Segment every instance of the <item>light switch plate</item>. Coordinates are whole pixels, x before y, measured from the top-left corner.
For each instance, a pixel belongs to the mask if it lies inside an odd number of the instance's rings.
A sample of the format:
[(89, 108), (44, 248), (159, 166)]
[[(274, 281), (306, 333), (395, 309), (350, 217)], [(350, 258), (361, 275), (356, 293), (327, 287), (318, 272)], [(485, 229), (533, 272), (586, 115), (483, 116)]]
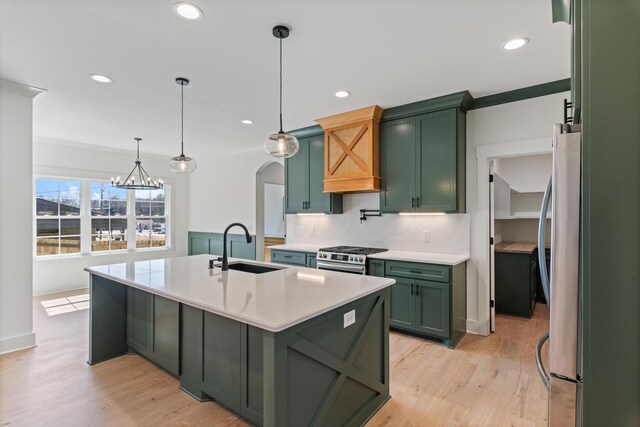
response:
[(344, 328), (346, 328), (356, 322), (356, 316), (355, 309), (344, 314)]
[(423, 242), (427, 242), (426, 243), (430, 242), (430, 230), (423, 230)]

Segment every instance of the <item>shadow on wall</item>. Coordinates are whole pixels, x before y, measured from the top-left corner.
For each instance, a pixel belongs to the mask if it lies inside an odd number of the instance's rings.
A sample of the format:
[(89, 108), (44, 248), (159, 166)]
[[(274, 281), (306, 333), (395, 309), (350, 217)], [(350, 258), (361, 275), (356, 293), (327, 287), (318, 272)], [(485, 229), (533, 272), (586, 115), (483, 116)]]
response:
[(283, 238), (285, 233), (284, 224), (283, 204), (284, 190), (284, 166), (278, 162), (273, 160), (265, 163), (257, 170), (256, 175), (256, 259), (260, 260), (264, 259), (265, 235), (275, 237), (281, 233)]

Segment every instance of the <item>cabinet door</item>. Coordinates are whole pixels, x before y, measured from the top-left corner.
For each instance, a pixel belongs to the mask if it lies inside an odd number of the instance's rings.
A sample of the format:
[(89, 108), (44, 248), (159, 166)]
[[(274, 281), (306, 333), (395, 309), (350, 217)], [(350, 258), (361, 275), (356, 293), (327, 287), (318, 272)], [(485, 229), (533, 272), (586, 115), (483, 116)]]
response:
[(444, 283), (425, 281), (415, 281), (415, 328), (416, 330), (427, 334), (444, 338), (448, 338), (450, 329), (450, 284)]
[(305, 140), (300, 140), (300, 146), (297, 154), (285, 160), (285, 213), (292, 213), (305, 212), (304, 207), (308, 198), (309, 186), (308, 188), (309, 166), (309, 143)]
[(418, 141), (415, 159), (417, 196), (417, 210), (422, 211), (453, 212), (457, 211), (457, 155), (456, 122), (456, 109), (450, 109), (426, 114), (416, 117), (416, 124)]
[(179, 330), (179, 303), (153, 294), (153, 300), (152, 321), (153, 325), (152, 340), (152, 345), (149, 358), (158, 365), (175, 375), (179, 375), (179, 345), (180, 341)]
[(241, 403), (241, 323), (227, 318), (206, 312), (204, 314), (202, 387), (203, 391), (236, 413), (240, 413)]
[(308, 206), (305, 212), (321, 213), (323, 212), (328, 213), (332, 211), (331, 200), (331, 193), (324, 193), (324, 135), (320, 134), (309, 138), (305, 140), (309, 148), (309, 167), (308, 172), (309, 176), (308, 181), (309, 189)]
[(413, 329), (413, 317), (414, 307), (412, 291), (413, 286), (411, 281), (403, 278), (395, 278), (396, 283), (391, 286), (391, 302), (390, 325), (396, 327), (407, 329)]
[(309, 268), (317, 268), (317, 258), (316, 254), (308, 253), (307, 252), (306, 265)]
[(367, 261), (367, 275), (381, 277), (385, 277), (385, 261), (381, 260), (369, 259)]
[(531, 270), (530, 254), (514, 253), (496, 252), (495, 257), (495, 304), (496, 312), (519, 316), (529, 317), (531, 313), (531, 294), (530, 283), (532, 271)]
[(397, 212), (414, 210), (412, 199), (415, 193), (415, 173), (416, 161), (415, 148), (416, 136), (415, 117), (410, 117), (386, 122), (381, 124), (380, 146), (380, 166), (381, 174), (380, 211), (385, 212)]
[(148, 293), (128, 286), (127, 291), (127, 343), (130, 348), (141, 355), (148, 358), (151, 352), (152, 334), (152, 313), (153, 295)]

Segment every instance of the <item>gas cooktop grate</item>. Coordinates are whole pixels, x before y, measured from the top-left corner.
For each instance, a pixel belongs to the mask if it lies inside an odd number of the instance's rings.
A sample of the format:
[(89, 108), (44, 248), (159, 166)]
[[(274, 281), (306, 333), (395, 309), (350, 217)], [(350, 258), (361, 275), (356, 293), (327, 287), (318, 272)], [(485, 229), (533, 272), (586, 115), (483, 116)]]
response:
[(387, 251), (389, 249), (373, 248), (360, 247), (348, 246), (337, 246), (333, 247), (322, 248), (318, 251), (325, 252), (329, 252), (347, 254), (352, 255), (350, 254), (357, 255), (369, 255), (381, 252)]

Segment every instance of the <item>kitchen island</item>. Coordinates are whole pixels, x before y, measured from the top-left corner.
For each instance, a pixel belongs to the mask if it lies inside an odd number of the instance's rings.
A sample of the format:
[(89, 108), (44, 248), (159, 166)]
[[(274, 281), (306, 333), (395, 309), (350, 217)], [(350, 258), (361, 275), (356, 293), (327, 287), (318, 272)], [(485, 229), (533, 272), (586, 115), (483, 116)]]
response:
[(91, 292), (89, 365), (132, 352), (142, 355), (179, 378), (181, 389), (199, 400), (214, 400), (256, 425), (273, 426), (340, 425), (363, 425), (389, 398), (389, 286), (395, 283), (393, 279), (346, 274), (337, 272), (252, 262), (231, 259), (229, 272), (207, 268), (211, 254), (89, 267)]

